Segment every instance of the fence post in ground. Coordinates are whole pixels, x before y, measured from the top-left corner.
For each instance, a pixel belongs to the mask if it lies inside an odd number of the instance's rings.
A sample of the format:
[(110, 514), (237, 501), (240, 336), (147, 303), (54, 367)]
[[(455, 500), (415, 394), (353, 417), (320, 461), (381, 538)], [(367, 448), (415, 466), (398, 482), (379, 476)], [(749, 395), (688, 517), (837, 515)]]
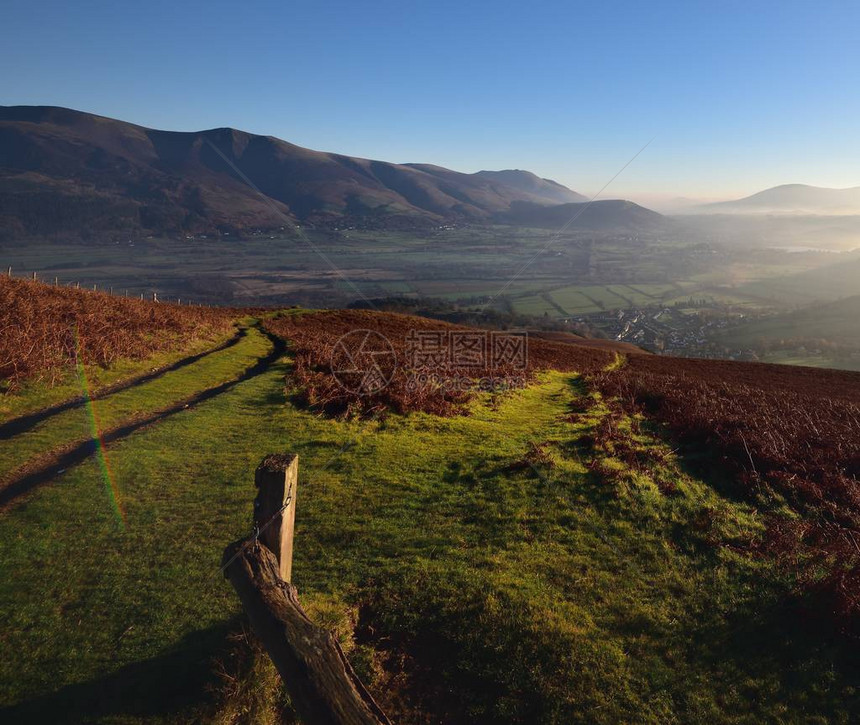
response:
[(37, 277), (37, 274), (34, 270), (32, 273), (32, 280), (35, 281), (36, 281)]
[(280, 674), (294, 709), (302, 722), (312, 725), (392, 725), (355, 673), (334, 635), (312, 623), (301, 607), (295, 587), (287, 581), (291, 573), (292, 548), (298, 466), (298, 456), (291, 454), (273, 454), (265, 457), (255, 472), (255, 481), (258, 491), (254, 506), (255, 535), (233, 543), (224, 550), (222, 569), (238, 594), (255, 634), (260, 639)]
[(272, 454), (265, 457), (256, 470), (255, 475), (255, 484), (258, 490), (254, 505), (254, 525), (259, 532), (260, 540), (275, 556), (278, 561), (280, 577), (287, 582), (291, 581), (292, 558), (298, 476), (298, 456), (294, 454)]
[(7, 275), (10, 279), (12, 276), (12, 266), (10, 265), (7, 270)]

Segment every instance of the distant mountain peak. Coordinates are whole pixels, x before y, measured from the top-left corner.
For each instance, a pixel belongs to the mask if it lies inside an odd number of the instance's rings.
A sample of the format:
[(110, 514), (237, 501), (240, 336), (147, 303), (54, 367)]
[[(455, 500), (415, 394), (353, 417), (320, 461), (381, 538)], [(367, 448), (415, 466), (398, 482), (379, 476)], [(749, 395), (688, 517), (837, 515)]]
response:
[(713, 203), (702, 206), (698, 209), (704, 213), (769, 214), (812, 214), (833, 215), (860, 214), (860, 186), (844, 188), (830, 188), (813, 186), (799, 183), (791, 183), (776, 186), (737, 200)]

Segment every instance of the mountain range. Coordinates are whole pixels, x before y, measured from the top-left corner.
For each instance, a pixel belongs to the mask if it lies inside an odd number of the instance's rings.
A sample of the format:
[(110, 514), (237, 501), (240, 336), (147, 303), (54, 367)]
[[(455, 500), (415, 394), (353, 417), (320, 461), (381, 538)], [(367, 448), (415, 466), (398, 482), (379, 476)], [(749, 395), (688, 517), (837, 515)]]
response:
[[(161, 131), (66, 108), (39, 106), (0, 107), (0, 239), (61, 236), (86, 238), (126, 232), (162, 234), (240, 231), (281, 227), (289, 220), (315, 225), (354, 223), (393, 227), (450, 223), (516, 223), (526, 208), (530, 224), (555, 224), (558, 214), (569, 219), (587, 198), (558, 183), (521, 170), (487, 171), (467, 174), (428, 164), (398, 164), (310, 150), (279, 139), (228, 128), (191, 132)], [(599, 217), (600, 226), (630, 227), (645, 210), (629, 203), (581, 215), (579, 226)], [(549, 215), (550, 222), (541, 219), (543, 208), (567, 207)]]

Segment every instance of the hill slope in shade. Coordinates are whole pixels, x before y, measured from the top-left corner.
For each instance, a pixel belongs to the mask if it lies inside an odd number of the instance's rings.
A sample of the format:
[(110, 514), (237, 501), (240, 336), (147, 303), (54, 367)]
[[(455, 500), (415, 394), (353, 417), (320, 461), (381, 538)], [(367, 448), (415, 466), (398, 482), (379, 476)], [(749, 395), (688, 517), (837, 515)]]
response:
[(860, 186), (851, 188), (839, 189), (818, 187), (801, 184), (787, 184), (768, 189), (738, 200), (714, 203), (699, 207), (698, 211), (706, 213), (774, 213), (805, 214), (860, 214)]
[[(0, 107), (0, 239), (113, 232), (190, 233), (284, 226), (285, 217), (315, 223), (351, 221), (397, 226), (457, 221), (476, 222), (491, 221), (517, 201), (545, 205), (580, 197), (565, 187), (524, 172), (484, 172), (469, 175), (425, 164), (396, 164), (306, 149), (270, 136), (260, 136), (229, 128), (192, 132), (161, 131), (60, 107)], [(250, 187), (243, 175), (260, 190)]]
[(629, 201), (619, 200), (602, 200), (586, 203), (575, 203), (555, 205), (547, 207), (526, 202), (514, 202), (509, 211), (499, 216), (500, 220), (513, 224), (533, 227), (562, 228), (572, 220), (571, 227), (598, 230), (651, 230), (663, 224), (666, 220), (662, 215)]
[(800, 343), (814, 344), (818, 341), (826, 340), (843, 345), (860, 345), (860, 294), (836, 301), (814, 305), (794, 312), (756, 320), (750, 322), (726, 333), (726, 338), (748, 345), (760, 342), (768, 342), (796, 340)]

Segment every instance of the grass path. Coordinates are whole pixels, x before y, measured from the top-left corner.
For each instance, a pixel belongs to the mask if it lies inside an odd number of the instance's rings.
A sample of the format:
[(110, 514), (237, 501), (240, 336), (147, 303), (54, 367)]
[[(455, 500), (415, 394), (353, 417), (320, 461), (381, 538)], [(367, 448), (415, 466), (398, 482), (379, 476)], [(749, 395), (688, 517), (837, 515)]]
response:
[[(245, 328), (240, 328), (235, 334), (213, 346), (136, 374), (129, 377), (123, 377), (114, 382), (105, 384), (91, 390), (89, 395), (81, 394), (50, 404), (43, 408), (26, 410), (0, 424), (0, 440), (8, 439), (27, 431), (54, 416), (69, 410), (85, 406), (88, 401), (100, 400), (108, 396), (136, 387), (197, 362), (202, 359), (237, 344), (247, 333)], [(151, 366), (151, 361), (146, 362)]]
[[(802, 643), (785, 642), (777, 622), (766, 619), (781, 582), (734, 548), (710, 545), (709, 540), (736, 542), (760, 529), (753, 512), (684, 474), (668, 454), (646, 471), (629, 470), (619, 452), (590, 443), (609, 412), (600, 400), (586, 397), (575, 375), (554, 373), (498, 402), (476, 401), (469, 417), (443, 419), (421, 414), (358, 423), (327, 420), (284, 403), (285, 360), (196, 407), (109, 446), (110, 482), (93, 458), (67, 471), (0, 518), (0, 721), (184, 722), (214, 717), (213, 660), (227, 657), (227, 635), (238, 628), (238, 601), (218, 570), (224, 545), (250, 532), (254, 467), (267, 452), (290, 451), (301, 455), (294, 577), (305, 604), (327, 623), (349, 633), (361, 619), (362, 641), (351, 644), (351, 657), (364, 678), (387, 698), (407, 697), (401, 720), (409, 723), (409, 705), (435, 693), (434, 707), (475, 721), (520, 722), (715, 721), (752, 722), (793, 713), (836, 715), (850, 693), (841, 674), (822, 666), (831, 659)], [(407, 663), (416, 651), (429, 669), (419, 683), (384, 669), (393, 656)], [(664, 448), (629, 421), (619, 421), (644, 455)], [(678, 489), (671, 497), (659, 489), (665, 477)], [(796, 678), (802, 685), (785, 690), (782, 677)], [(115, 488), (125, 524), (111, 505)]]
[[(98, 396), (113, 389), (123, 388), (127, 383), (150, 376), (155, 377), (183, 365), (184, 361), (194, 361), (229, 346), (236, 337), (235, 333), (197, 339), (190, 343), (178, 339), (173, 349), (141, 360), (123, 359), (115, 361), (107, 369), (97, 365), (88, 365), (85, 369), (91, 392)], [(13, 426), (7, 428), (7, 424), (17, 418), (26, 419), (48, 409), (59, 408), (81, 396), (81, 387), (78, 372), (70, 368), (62, 378), (51, 386), (43, 381), (24, 381), (19, 389), (13, 394), (0, 396), (0, 437), (7, 437), (18, 432)], [(240, 324), (247, 324), (250, 320), (242, 320)]]
[(76, 407), (54, 415), (39, 423), (32, 429), (0, 442), (0, 495), (4, 504), (9, 496), (8, 491), (24, 488), (29, 479), (42, 481), (45, 476), (94, 452), (93, 428), (96, 424), (103, 437), (110, 441), (194, 403), (205, 392), (235, 380), (271, 351), (272, 345), (260, 331), (252, 328), (237, 344), (139, 385), (131, 385), (91, 403), (89, 407)]

